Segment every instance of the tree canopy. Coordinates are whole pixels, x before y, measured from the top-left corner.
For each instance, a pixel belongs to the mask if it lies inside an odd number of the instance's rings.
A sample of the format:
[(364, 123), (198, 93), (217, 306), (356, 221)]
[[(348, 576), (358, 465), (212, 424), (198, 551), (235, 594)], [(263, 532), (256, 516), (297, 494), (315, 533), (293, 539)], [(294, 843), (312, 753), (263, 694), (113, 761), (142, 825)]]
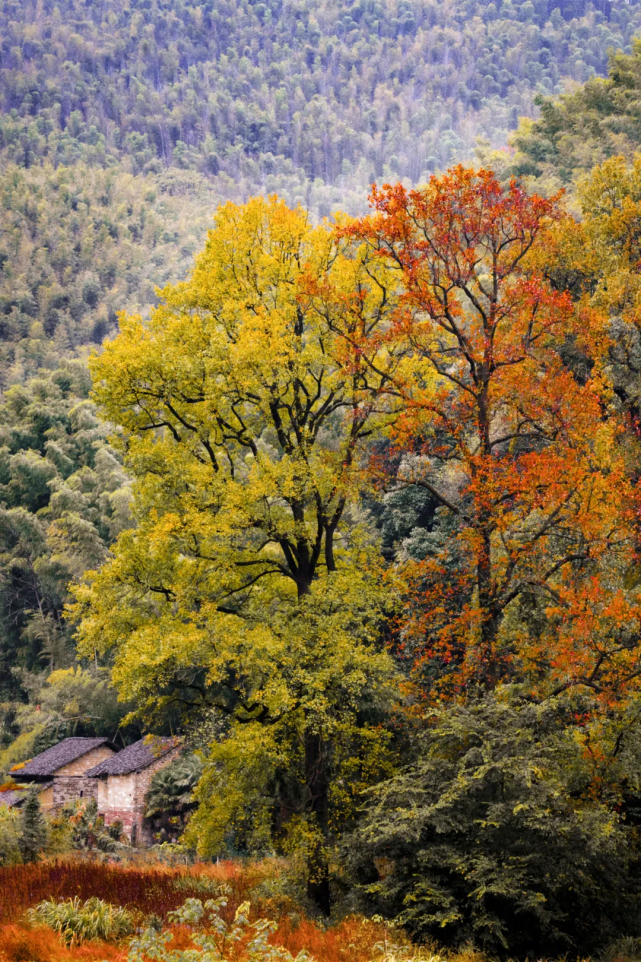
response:
[[(91, 360), (99, 409), (118, 429), (114, 441), (132, 477), (135, 526), (120, 533), (107, 562), (74, 585), (80, 654), (110, 658), (118, 691), (151, 721), (171, 709), (209, 745), (186, 835), (202, 853), (279, 850), (303, 859), (309, 897), (329, 913), (341, 837), (351, 832), (356, 874), (367, 879), (375, 859), (400, 859), (398, 871), (370, 890), (426, 936), (447, 917), (459, 934), (487, 928), (488, 945), (514, 948), (511, 923), (489, 905), (514, 883), (497, 869), (492, 898), (470, 917), (459, 908), (468, 891), (453, 875), (461, 857), (453, 837), (429, 870), (450, 875), (440, 898), (425, 899), (403, 873), (415, 872), (376, 800), (396, 798), (397, 786), (415, 813), (414, 792), (425, 793), (426, 752), (445, 703), (504, 713), (508, 729), (529, 724), (528, 705), (554, 703), (557, 721), (540, 757), (502, 757), (488, 769), (488, 795), (461, 803), (511, 832), (565, 833), (557, 857), (565, 859), (569, 882), (551, 890), (539, 877), (545, 866), (524, 856), (522, 871), (540, 873), (508, 913), (549, 898), (551, 911), (534, 911), (533, 940), (552, 943), (577, 872), (592, 877), (616, 821), (612, 808), (589, 793), (603, 790), (622, 807), (636, 799), (639, 587), (636, 578), (636, 480), (627, 405), (613, 396), (611, 353), (619, 343), (595, 281), (564, 287), (559, 262), (572, 274), (580, 251), (588, 266), (596, 263), (583, 232), (598, 245), (601, 213), (579, 225), (552, 200), (526, 193), (516, 181), (504, 187), (490, 171), (457, 167), (418, 190), (389, 185), (373, 192), (373, 213), (313, 227), (304, 213), (275, 198), (224, 205), (187, 282), (167, 287), (149, 319), (123, 317), (120, 334)], [(549, 759), (559, 759), (567, 739), (574, 747), (572, 779), (544, 826), (540, 813), (558, 792)], [(627, 870), (632, 834), (624, 827), (616, 836), (617, 886)], [(505, 813), (523, 796), (535, 814), (517, 829)], [(415, 519), (401, 551), (385, 546), (386, 531), (405, 532), (406, 516)], [(498, 808), (488, 808), (499, 768), (510, 783)], [(574, 860), (584, 830), (594, 842), (594, 861)], [(478, 835), (484, 854), (472, 873), (490, 872), (492, 842)], [(527, 795), (530, 765), (545, 767), (544, 784)], [(594, 937), (560, 923), (572, 946)], [(433, 787), (435, 807), (453, 790), (446, 779)], [(583, 826), (571, 791), (591, 813)], [(616, 268), (624, 278), (627, 263), (622, 252)], [(433, 828), (415, 836), (422, 846)], [(632, 175), (624, 196), (635, 195)]]
[[(391, 697), (392, 661), (376, 643), (383, 602), (375, 556), (356, 512), (365, 442), (389, 415), (375, 400), (397, 362), (381, 344), (367, 356), (351, 352), (351, 333), (376, 328), (395, 305), (395, 294), (382, 265), (358, 247), (336, 241), (327, 225), (312, 228), (304, 214), (275, 199), (223, 206), (189, 280), (168, 290), (146, 326), (136, 316), (123, 321), (120, 335), (92, 362), (98, 399), (106, 415), (121, 428), (127, 467), (134, 474), (136, 528), (120, 535), (111, 560), (77, 591), (81, 651), (112, 651), (114, 678), (123, 694), (152, 709), (177, 697), (195, 710), (211, 705), (229, 728), (227, 738), (211, 748), (220, 764), (204, 776), (200, 807), (190, 823), (202, 851), (215, 851), (236, 821), (247, 822), (256, 842), (260, 832), (270, 834), (265, 807), (280, 782), (282, 830), (311, 831), (310, 892), (328, 909), (326, 858), (317, 852), (314, 831), (326, 838), (336, 826), (333, 811), (376, 766), (376, 742), (384, 760), (386, 735), (374, 726), (381, 703)], [(332, 792), (330, 770), (351, 765), (353, 787)]]
[(541, 186), (552, 191), (561, 186), (569, 186), (593, 167), (609, 158), (622, 157), (629, 163), (641, 145), (641, 132), (638, 107), (641, 96), (641, 42), (635, 38), (630, 51), (614, 48), (610, 51), (608, 79), (592, 78), (575, 90), (556, 99), (539, 95), (536, 100), (541, 112), (537, 120), (523, 119), (513, 138), (516, 154), (510, 165), (511, 172), (533, 178)]

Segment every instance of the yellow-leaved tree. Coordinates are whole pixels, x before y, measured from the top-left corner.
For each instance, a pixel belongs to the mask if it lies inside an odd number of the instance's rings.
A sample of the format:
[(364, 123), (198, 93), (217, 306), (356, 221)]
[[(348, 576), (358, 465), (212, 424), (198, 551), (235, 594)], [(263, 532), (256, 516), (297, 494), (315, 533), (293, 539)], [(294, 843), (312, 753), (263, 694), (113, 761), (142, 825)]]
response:
[[(127, 467), (134, 477), (135, 529), (122, 533), (107, 564), (75, 588), (81, 652), (110, 651), (119, 693), (149, 712), (177, 701), (195, 718), (205, 705), (221, 720), (198, 791), (199, 805), (189, 830), (201, 853), (223, 852), (225, 845), (265, 848), (297, 846), (306, 854), (309, 894), (324, 911), (329, 911), (328, 847), (339, 821), (347, 825), (358, 792), (391, 764), (388, 736), (380, 723), (383, 708), (395, 694), (394, 670), (379, 637), (385, 599), (374, 544), (358, 508), (365, 447), (391, 417), (385, 389), (403, 360), (390, 357), (382, 333), (397, 300), (394, 284), (382, 260), (349, 240), (337, 240), (329, 225), (311, 226), (302, 210), (289, 210), (279, 199), (260, 199), (221, 208), (189, 281), (169, 288), (147, 324), (138, 317), (123, 317), (120, 333), (92, 363), (96, 397), (105, 416), (118, 427)], [(371, 356), (349, 345), (367, 342)]]

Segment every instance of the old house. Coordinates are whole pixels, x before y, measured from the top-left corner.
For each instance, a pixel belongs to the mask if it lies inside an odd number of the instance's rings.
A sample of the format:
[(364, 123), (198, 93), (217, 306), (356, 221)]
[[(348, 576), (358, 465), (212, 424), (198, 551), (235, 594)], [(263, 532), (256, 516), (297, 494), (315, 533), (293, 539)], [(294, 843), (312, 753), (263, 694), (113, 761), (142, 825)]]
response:
[(181, 751), (181, 739), (149, 736), (120, 751), (106, 738), (69, 737), (24, 764), (14, 766), (11, 772), (13, 781), (5, 786), (0, 794), (0, 805), (11, 807), (22, 805), (30, 790), (36, 789), (43, 811), (56, 811), (67, 801), (85, 798), (96, 799), (99, 814), (103, 815), (107, 825), (119, 820), (132, 844), (145, 844), (151, 841), (151, 833), (145, 821), (145, 799), (154, 773), (172, 762)]
[(10, 806), (21, 804), (29, 789), (36, 789), (43, 811), (55, 810), (71, 799), (86, 797), (96, 797), (98, 788), (96, 780), (88, 777), (88, 770), (114, 756), (118, 749), (106, 737), (69, 737), (41, 753), (26, 763), (15, 766), (11, 771), (12, 778), (23, 787), (7, 793), (1, 802)]
[(124, 831), (133, 844), (148, 844), (151, 840), (149, 829), (145, 821), (145, 797), (149, 789), (152, 777), (159, 770), (172, 762), (180, 753), (182, 746), (180, 739), (147, 736), (87, 771), (86, 776), (97, 783), (98, 812), (103, 815), (107, 826), (117, 820), (122, 823)]

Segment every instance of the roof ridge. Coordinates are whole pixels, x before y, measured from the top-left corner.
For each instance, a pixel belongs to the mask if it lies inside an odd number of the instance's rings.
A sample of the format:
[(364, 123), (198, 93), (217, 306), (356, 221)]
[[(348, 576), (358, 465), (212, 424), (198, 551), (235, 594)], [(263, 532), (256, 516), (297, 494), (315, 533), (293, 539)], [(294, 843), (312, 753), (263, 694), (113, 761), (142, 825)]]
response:
[(112, 757), (107, 759), (85, 772), (86, 777), (99, 777), (105, 775), (124, 775), (146, 768), (155, 761), (174, 749), (181, 746), (183, 741), (179, 736), (167, 736), (147, 735), (123, 749)]

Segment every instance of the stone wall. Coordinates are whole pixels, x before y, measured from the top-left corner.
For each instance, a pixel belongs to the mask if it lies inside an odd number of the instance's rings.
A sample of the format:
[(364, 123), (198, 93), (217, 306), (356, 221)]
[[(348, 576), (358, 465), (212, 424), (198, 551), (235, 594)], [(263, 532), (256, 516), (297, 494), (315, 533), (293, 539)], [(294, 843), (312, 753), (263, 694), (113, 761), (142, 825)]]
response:
[(53, 806), (56, 810), (69, 801), (86, 798), (97, 798), (97, 779), (80, 776), (61, 776), (55, 775), (53, 787)]
[(153, 840), (144, 818), (145, 806), (145, 797), (149, 789), (153, 775), (176, 759), (182, 750), (182, 746), (178, 745), (142, 770), (126, 775), (109, 775), (105, 778), (101, 778), (98, 790), (98, 808), (100, 813), (104, 815), (106, 826), (118, 820), (122, 822), (124, 831), (133, 844), (142, 845), (150, 844)]
[(68, 764), (63, 766), (55, 772), (50, 802), (48, 799), (47, 809), (58, 810), (67, 802), (83, 798), (97, 798), (97, 779), (84, 777), (84, 773), (96, 765), (115, 754), (114, 750), (106, 745), (101, 745)]
[(95, 779), (97, 786), (97, 801), (99, 814), (108, 811), (108, 782), (106, 777), (104, 778), (97, 778)]

